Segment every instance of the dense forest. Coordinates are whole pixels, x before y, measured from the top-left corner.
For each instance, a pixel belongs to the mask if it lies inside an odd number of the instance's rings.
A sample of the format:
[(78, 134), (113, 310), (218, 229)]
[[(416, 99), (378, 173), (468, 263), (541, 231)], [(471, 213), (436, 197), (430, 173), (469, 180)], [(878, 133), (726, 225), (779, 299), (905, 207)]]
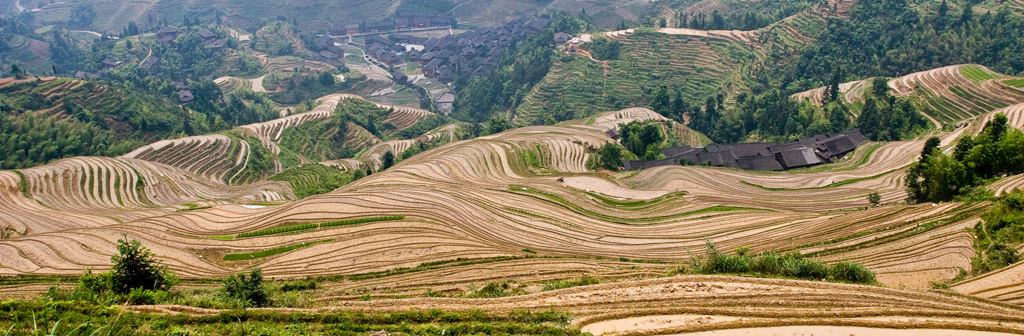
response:
[(985, 127), (982, 133), (975, 137), (965, 136), (959, 139), (952, 153), (948, 154), (939, 150), (939, 138), (930, 138), (921, 152), (920, 161), (910, 166), (906, 180), (909, 202), (936, 202), (951, 201), (959, 197), (970, 197), (972, 193), (985, 192), (974, 188), (998, 178), (1024, 173), (1024, 131), (1007, 126), (1007, 116), (998, 113)]
[[(778, 68), (768, 68), (758, 76), (762, 85), (755, 90), (769, 90), (774, 87), (788, 87), (794, 92), (822, 86), (837, 72), (844, 73), (847, 79), (852, 79), (878, 76), (893, 77), (953, 64), (980, 63), (995, 71), (1013, 75), (1024, 73), (1024, 36), (1024, 20), (1007, 9), (977, 15), (971, 6), (974, 2), (944, 2), (933, 12), (927, 12), (905, 0), (860, 0), (850, 9), (850, 19), (830, 19), (818, 41), (802, 52), (795, 61)], [(952, 4), (958, 5), (959, 10), (952, 9)]]
[(488, 76), (457, 80), (455, 86), (463, 86), (454, 105), (453, 117), (463, 121), (479, 123), (490, 119), (495, 112), (514, 110), (526, 95), (549, 71), (554, 53), (551, 42), (556, 31), (575, 34), (584, 30), (589, 24), (577, 17), (561, 13), (554, 17), (546, 30), (539, 35), (513, 42), (503, 53), (498, 65)]

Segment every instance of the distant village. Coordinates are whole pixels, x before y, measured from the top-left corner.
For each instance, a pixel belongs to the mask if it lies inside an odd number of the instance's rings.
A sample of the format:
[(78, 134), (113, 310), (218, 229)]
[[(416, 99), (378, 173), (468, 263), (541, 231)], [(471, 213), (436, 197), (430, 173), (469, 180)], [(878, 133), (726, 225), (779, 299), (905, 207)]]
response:
[[(853, 150), (860, 144), (869, 140), (857, 130), (842, 133), (817, 135), (802, 138), (796, 141), (781, 143), (774, 142), (727, 144), (723, 145), (715, 144), (702, 147), (683, 146), (667, 148), (661, 152), (667, 158), (658, 160), (633, 160), (624, 162), (624, 168), (628, 170), (641, 170), (655, 167), (675, 165), (702, 165), (764, 171), (777, 171), (814, 166), (819, 164), (835, 162)], [(613, 129), (608, 132), (609, 136), (618, 137), (618, 131)]]
[[(305, 58), (337, 66), (343, 65), (346, 54), (339, 43), (342, 38), (361, 37), (369, 60), (387, 70), (395, 83), (403, 85), (411, 85), (409, 76), (396, 66), (408, 63), (418, 63), (423, 77), (433, 79), (445, 84), (453, 83), (459, 76), (467, 75), (480, 77), (488, 76), (499, 63), (501, 54), (514, 41), (541, 33), (551, 21), (546, 18), (520, 18), (496, 27), (485, 28), (437, 38), (418, 37), (410, 34), (418, 30), (433, 28), (451, 28), (457, 25), (455, 17), (449, 14), (400, 13), (392, 20), (337, 25), (324, 34), (317, 35), (307, 47), (314, 53)], [(161, 26), (156, 32), (156, 38), (160, 43), (173, 44), (181, 36), (188, 34), (199, 37), (207, 48), (221, 50), (227, 46), (227, 41), (208, 29), (196, 30), (185, 30), (169, 26)], [(98, 78), (124, 62), (106, 58), (99, 70), (91, 73), (79, 71), (74, 77), (81, 78)], [(440, 110), (450, 113), (455, 96), (449, 91), (435, 98), (434, 103)], [(185, 84), (179, 83), (176, 88), (180, 102), (187, 103), (195, 98)], [(552, 42), (556, 45), (564, 45), (573, 38), (569, 34), (556, 33)], [(144, 59), (139, 65), (148, 69), (159, 63), (159, 57), (152, 56)]]
[[(389, 34), (387, 38), (377, 35), (369, 35), (364, 37), (368, 55), (378, 62), (387, 66), (394, 66), (404, 62), (400, 54), (404, 54), (406, 61), (419, 63), (425, 77), (437, 79), (444, 83), (451, 83), (458, 75), (467, 74), (475, 76), (487, 76), (499, 62), (501, 53), (515, 39), (541, 33), (547, 26), (550, 20), (543, 18), (530, 19), (521, 18), (500, 26), (465, 32), (457, 35), (450, 35), (440, 38), (426, 38), (397, 33)], [(396, 82), (401, 83), (408, 79), (407, 75), (395, 70), (392, 75)], [(423, 46), (422, 50), (416, 49), (408, 50), (404, 45), (414, 45)], [(403, 22), (401, 18), (396, 21), (395, 27), (402, 27), (399, 22)]]

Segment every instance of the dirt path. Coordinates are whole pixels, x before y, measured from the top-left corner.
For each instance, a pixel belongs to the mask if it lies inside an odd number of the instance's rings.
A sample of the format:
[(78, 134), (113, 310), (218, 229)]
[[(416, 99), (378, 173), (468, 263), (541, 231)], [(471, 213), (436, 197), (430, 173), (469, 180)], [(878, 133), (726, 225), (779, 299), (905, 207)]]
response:
[(263, 81), (266, 75), (265, 75), (252, 79), (248, 80), (251, 82), (251, 87), (254, 93), (255, 92), (269, 92), (264, 88), (263, 83)]
[(14, 2), (15, 10), (16, 13), (20, 13), (24, 11), (26, 9), (20, 4), (20, 0), (15, 0)]
[(447, 12), (449, 14), (454, 12), (455, 10), (464, 5), (467, 4), (474, 2), (476, 0), (469, 0), (457, 5)]
[[(574, 53), (576, 53), (587, 57), (591, 60), (595, 62), (599, 62), (603, 64), (604, 71), (604, 75), (607, 76), (610, 70), (609, 64), (608, 61), (603, 61), (595, 59), (588, 51), (584, 50), (580, 50)], [(569, 52), (570, 54), (574, 52)]]
[(152, 56), (152, 48), (148, 48), (148, 52), (146, 57), (141, 61), (139, 62), (138, 66), (142, 67), (141, 66)]
[(232, 29), (228, 29), (229, 34), (237, 39), (241, 42), (250, 41), (251, 39), (251, 35), (249, 34), (239, 34), (236, 30)]
[[(84, 33), (91, 34), (89, 35), (94, 35), (97, 37), (101, 37), (104, 35), (102, 34), (94, 31), (82, 30), (73, 30), (70, 32)], [(107, 36), (107, 38), (114, 39), (119, 39), (119, 37), (115, 36)]]

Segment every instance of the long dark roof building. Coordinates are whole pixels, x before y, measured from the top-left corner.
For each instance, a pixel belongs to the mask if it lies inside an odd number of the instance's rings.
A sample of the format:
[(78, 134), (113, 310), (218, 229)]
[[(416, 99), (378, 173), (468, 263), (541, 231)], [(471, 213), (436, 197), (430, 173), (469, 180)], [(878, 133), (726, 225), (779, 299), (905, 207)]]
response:
[(701, 148), (686, 146), (673, 147), (664, 149), (661, 153), (667, 158), (658, 160), (642, 160), (624, 161), (624, 167), (628, 170), (636, 170), (668, 165), (687, 164), (737, 168), (748, 170), (776, 171), (813, 166), (818, 164), (834, 162), (853, 150), (860, 144), (869, 141), (858, 130), (841, 133), (817, 135), (803, 138), (797, 141), (785, 143), (760, 143), (714, 144)]

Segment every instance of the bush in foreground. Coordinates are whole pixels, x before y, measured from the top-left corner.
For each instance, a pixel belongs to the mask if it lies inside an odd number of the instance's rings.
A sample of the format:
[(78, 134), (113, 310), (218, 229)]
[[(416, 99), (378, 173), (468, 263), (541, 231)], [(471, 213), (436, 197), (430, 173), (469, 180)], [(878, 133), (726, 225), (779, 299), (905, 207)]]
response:
[(226, 296), (230, 298), (244, 303), (245, 306), (263, 307), (269, 303), (269, 297), (263, 284), (262, 270), (258, 268), (254, 268), (248, 275), (244, 273), (229, 276), (224, 281), (223, 291)]
[(737, 249), (737, 255), (726, 254), (719, 252), (712, 242), (706, 242), (707, 255), (704, 259), (694, 258), (686, 271), (698, 274), (746, 274), (767, 277), (781, 277), (811, 280), (828, 281), (865, 284), (874, 284), (876, 281), (874, 273), (860, 264), (849, 262), (842, 262), (831, 265), (808, 259), (796, 252), (784, 254), (772, 252), (767, 252), (754, 255), (748, 255), (745, 248)]

